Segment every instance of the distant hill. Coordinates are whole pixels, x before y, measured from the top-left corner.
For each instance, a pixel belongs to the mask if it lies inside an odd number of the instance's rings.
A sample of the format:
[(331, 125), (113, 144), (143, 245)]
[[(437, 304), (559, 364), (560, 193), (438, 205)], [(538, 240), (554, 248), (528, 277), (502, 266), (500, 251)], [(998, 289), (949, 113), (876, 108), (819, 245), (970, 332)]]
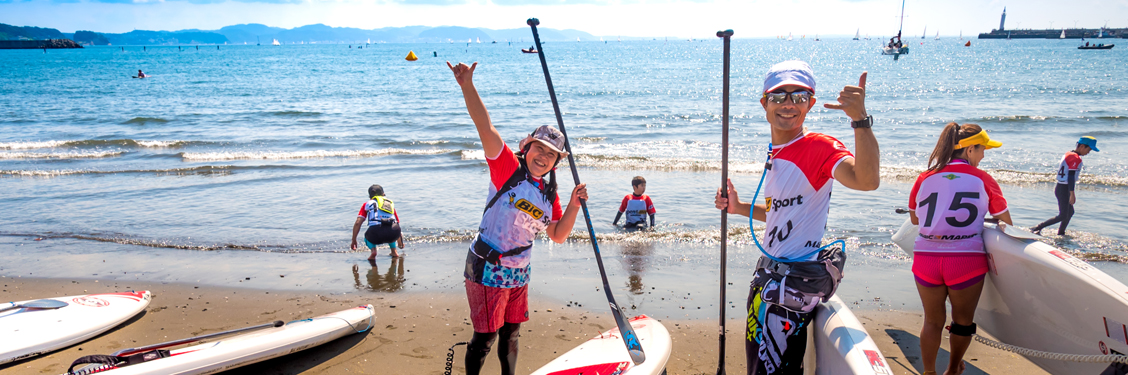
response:
[(51, 28), (43, 28), (28, 26), (22, 27), (9, 25), (0, 23), (0, 40), (33, 40), (62, 39), (66, 37), (59, 30)]
[[(55, 29), (32, 27), (19, 27), (0, 24), (0, 39), (56, 39), (72, 37), (79, 43), (101, 45), (165, 45), (188, 44), (270, 44), (276, 39), (282, 44), (303, 43), (412, 43), (446, 43), (480, 39), (483, 43), (513, 41), (533, 42), (529, 28), (520, 28), (499, 30), (453, 26), (428, 27), (424, 26), (390, 27), (369, 30), (345, 27), (333, 27), (322, 24), (316, 24), (287, 29), (257, 24), (242, 24), (223, 27), (218, 30), (203, 30), (193, 29), (173, 31), (159, 31), (137, 30), (125, 33), (100, 33), (92, 31), (79, 31), (74, 34), (64, 34)], [(539, 28), (542, 41), (571, 41), (576, 40), (593, 41), (599, 38), (583, 31)]]

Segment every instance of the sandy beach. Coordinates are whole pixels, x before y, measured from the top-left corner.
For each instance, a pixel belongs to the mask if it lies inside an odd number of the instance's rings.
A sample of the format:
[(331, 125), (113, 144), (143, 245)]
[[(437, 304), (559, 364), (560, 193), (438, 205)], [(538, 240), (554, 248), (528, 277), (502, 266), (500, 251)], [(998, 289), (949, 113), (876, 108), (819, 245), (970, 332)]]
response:
[[(464, 296), (454, 293), (381, 293), (371, 292), (325, 293), (253, 289), (179, 283), (161, 283), (115, 280), (22, 278), (2, 277), (0, 291), (9, 301), (57, 296), (131, 290), (151, 290), (155, 297), (146, 311), (121, 326), (91, 340), (52, 353), (0, 367), (4, 374), (62, 374), (74, 359), (89, 354), (108, 354), (118, 350), (274, 321), (307, 318), (369, 303), (376, 307), (376, 325), (372, 331), (346, 337), (317, 348), (243, 368), (236, 373), (281, 374), (442, 374), (448, 348), (454, 343), (469, 339), (472, 331)], [(608, 313), (597, 311), (604, 306), (575, 307), (563, 302), (534, 297), (530, 321), (522, 326), (520, 371), (530, 372), (590, 337), (615, 325)], [(920, 374), (918, 332), (922, 317), (920, 312), (857, 308), (853, 309), (878, 344), (896, 374)], [(662, 322), (670, 330), (675, 348), (666, 368), (670, 374), (715, 374), (717, 341), (713, 319), (678, 320), (666, 319)], [(966, 374), (1045, 374), (1041, 369), (1017, 355), (973, 344), (966, 357), (968, 362)], [(741, 320), (729, 320), (726, 365), (729, 373), (743, 373), (744, 364)], [(455, 349), (454, 374), (461, 373), (464, 345)], [(491, 356), (484, 370), (485, 374), (499, 371), (495, 357)], [(943, 350), (939, 362), (946, 363), (947, 351)]]

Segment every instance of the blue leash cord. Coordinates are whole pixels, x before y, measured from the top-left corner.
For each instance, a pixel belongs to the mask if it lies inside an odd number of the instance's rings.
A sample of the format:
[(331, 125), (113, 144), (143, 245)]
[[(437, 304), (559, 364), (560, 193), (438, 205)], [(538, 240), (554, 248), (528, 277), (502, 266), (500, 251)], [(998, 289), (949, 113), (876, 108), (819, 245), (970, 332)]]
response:
[[(751, 224), (751, 218), (752, 214), (750, 211), (750, 234), (756, 245), (764, 256), (781, 263), (791, 263), (799, 261), (798, 259), (805, 259), (810, 256), (818, 253), (827, 248), (832, 246), (837, 243), (841, 243), (843, 253), (847, 249), (844, 241), (840, 239), (832, 242), (796, 259), (792, 260), (776, 257), (768, 253), (757, 239), (753, 226)], [(767, 159), (765, 163), (765, 167), (755, 193), (751, 202), (753, 202), (753, 212), (755, 203), (761, 189), (766, 176), (772, 165), (773, 145), (769, 142)]]

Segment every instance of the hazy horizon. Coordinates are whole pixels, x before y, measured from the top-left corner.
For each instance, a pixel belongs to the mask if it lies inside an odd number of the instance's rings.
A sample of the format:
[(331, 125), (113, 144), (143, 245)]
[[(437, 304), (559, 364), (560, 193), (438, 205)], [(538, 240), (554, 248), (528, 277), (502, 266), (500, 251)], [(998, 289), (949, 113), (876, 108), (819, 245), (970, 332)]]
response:
[[(453, 26), (501, 30), (525, 27), (525, 19), (539, 17), (543, 27), (561, 30), (575, 29), (599, 36), (695, 38), (709, 38), (719, 29), (734, 29), (738, 38), (815, 35), (826, 37), (852, 36), (857, 30), (873, 37), (896, 34), (900, 18), (901, 2), (884, 0), (741, 1), (733, 0), (580, 0), (566, 4), (558, 0), (259, 0), (0, 0), (0, 22), (14, 25), (54, 28), (67, 33), (82, 30), (110, 33), (121, 33), (137, 30), (171, 31), (188, 29), (215, 30), (225, 26), (254, 23), (287, 29), (314, 24), (371, 30), (389, 27), (423, 26), (430, 27)], [(1020, 29), (1128, 27), (1128, 0), (1106, 3), (1090, 0), (1064, 3), (1045, 0), (1018, 2), (959, 0), (944, 2), (906, 0), (905, 5), (904, 36), (920, 36), (926, 27), (930, 36), (939, 31), (942, 36), (972, 35), (998, 28), (1001, 12), (1007, 7), (1006, 29)]]

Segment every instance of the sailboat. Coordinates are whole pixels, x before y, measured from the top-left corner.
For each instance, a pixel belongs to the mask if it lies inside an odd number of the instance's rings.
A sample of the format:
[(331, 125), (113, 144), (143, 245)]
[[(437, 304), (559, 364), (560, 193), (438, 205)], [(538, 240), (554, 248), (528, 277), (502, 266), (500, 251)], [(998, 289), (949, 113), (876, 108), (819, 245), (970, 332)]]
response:
[(937, 30), (937, 33), (935, 37), (935, 40), (940, 40), (939, 32)]
[(959, 40), (963, 40), (962, 37), (962, 31), (961, 29), (959, 36)]
[(817, 33), (814, 40), (816, 41), (820, 41), (819, 36), (818, 38), (818, 34)]
[(281, 45), (277, 39), (273, 39), (272, 45), (275, 46), (279, 46)]
[(1066, 37), (1066, 30), (1063, 28), (1062, 32), (1059, 37), (1059, 39), (1065, 39)]
[(902, 6), (901, 17), (898, 34), (892, 39), (896, 39), (896, 43), (891, 43), (882, 48), (882, 55), (893, 55), (895, 60), (899, 58), (899, 55), (909, 53), (909, 46), (904, 46), (901, 42), (901, 38), (903, 27), (903, 20), (905, 0), (902, 0)]
[(922, 38), (922, 40), (926, 38), (926, 34), (927, 28), (926, 25), (923, 32), (922, 30), (921, 40)]
[(789, 34), (787, 38), (787, 41), (792, 41), (793, 39), (792, 35), (789, 31)]
[(856, 41), (860, 39), (859, 37), (860, 35), (860, 27), (856, 32), (855, 36), (851, 39), (855, 41)]
[(871, 39), (868, 34), (868, 32), (864, 39), (865, 40), (869, 40)]
[(476, 39), (476, 43), (480, 43), (479, 44), (481, 43), (480, 38), (481, 37), (477, 38)]

